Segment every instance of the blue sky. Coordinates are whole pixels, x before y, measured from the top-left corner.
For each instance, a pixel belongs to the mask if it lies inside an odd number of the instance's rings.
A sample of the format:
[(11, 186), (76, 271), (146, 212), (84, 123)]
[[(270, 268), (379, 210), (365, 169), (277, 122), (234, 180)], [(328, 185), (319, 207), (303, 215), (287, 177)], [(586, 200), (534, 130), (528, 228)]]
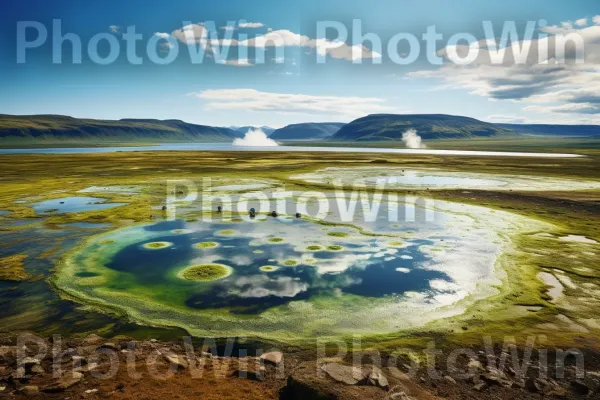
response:
[[(272, 1), (233, 1), (221, 2), (184, 0), (170, 3), (145, 1), (44, 1), (22, 0), (11, 5), (3, 1), (0, 28), (0, 114), (58, 114), (104, 119), (139, 118), (178, 119), (208, 125), (264, 125), (277, 126), (306, 121), (348, 121), (369, 113), (440, 113), (464, 115), (491, 121), (530, 122), (600, 123), (598, 71), (600, 28), (600, 4), (590, 0), (560, 1), (519, 1), (487, 2), (471, 0), (443, 1), (374, 0), (369, 2), (344, 0), (290, 2)], [(575, 33), (584, 39), (586, 60), (583, 65), (566, 65), (555, 68), (535, 64), (491, 66), (482, 59), (467, 67), (458, 66), (445, 58), (443, 66), (429, 65), (425, 50), (411, 65), (397, 65), (389, 56), (386, 45), (394, 35), (405, 31), (420, 38), (430, 25), (445, 37), (436, 46), (443, 58), (449, 36), (465, 31), (479, 40), (486, 38), (481, 23), (491, 20), (498, 37), (505, 21), (514, 21), (520, 35), (524, 34), (526, 22), (545, 19), (550, 27), (536, 27), (533, 45), (541, 32), (550, 35)], [(226, 64), (214, 63), (211, 45), (205, 49), (209, 57), (201, 64), (191, 63), (182, 30), (186, 21), (198, 27), (211, 20), (220, 29), (231, 22), (233, 39), (240, 42), (277, 34), (287, 42), (281, 49), (266, 48), (265, 64), (259, 65), (254, 58), (254, 45), (230, 45)], [(335, 36), (331, 31), (324, 37), (317, 32), (318, 21), (335, 21), (344, 25), (351, 36), (353, 19), (361, 20), (363, 33), (373, 32), (382, 40), (381, 63), (373, 64), (373, 44), (365, 41), (360, 66), (352, 62), (350, 46), (362, 46), (348, 38), (345, 46), (325, 52), (325, 64), (317, 64), (318, 40), (332, 44)], [(26, 50), (26, 63), (17, 63), (18, 21), (37, 21), (48, 30), (48, 40), (42, 46)], [(117, 60), (107, 65), (94, 64), (86, 52), (90, 39), (97, 34), (114, 35), (120, 47)], [(58, 50), (52, 43), (54, 19), (62, 22), (62, 34), (75, 33), (83, 44), (82, 64), (72, 64), (70, 44), (64, 44), (62, 64), (52, 64), (52, 54)], [(180, 55), (169, 65), (155, 65), (146, 54), (146, 44), (157, 33), (177, 42)], [(123, 35), (130, 26), (143, 36), (135, 50), (143, 59), (141, 66), (128, 63)], [(248, 65), (237, 62), (240, 49), (249, 49)], [(162, 57), (169, 51), (164, 40), (154, 46)], [(107, 56), (106, 42), (97, 47), (100, 56)], [(404, 42), (397, 54), (404, 55), (408, 50)], [(221, 39), (228, 32), (217, 28)], [(196, 46), (206, 46), (199, 36)], [(284, 58), (281, 64), (275, 61), (282, 53)], [(35, 36), (31, 27), (27, 41)]]

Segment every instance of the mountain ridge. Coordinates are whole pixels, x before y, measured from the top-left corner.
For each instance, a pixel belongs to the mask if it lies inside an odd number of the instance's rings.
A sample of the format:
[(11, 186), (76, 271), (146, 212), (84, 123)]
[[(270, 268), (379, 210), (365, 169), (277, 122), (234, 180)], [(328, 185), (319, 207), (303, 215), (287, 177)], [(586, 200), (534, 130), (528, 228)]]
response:
[(0, 138), (5, 140), (38, 141), (66, 141), (113, 140), (117, 141), (130, 140), (191, 141), (230, 141), (242, 135), (228, 128), (192, 124), (176, 119), (163, 120), (153, 119), (132, 119), (110, 120), (81, 119), (68, 116), (47, 114), (43, 115), (14, 115), (0, 114)]
[(335, 134), (346, 123), (332, 122), (325, 122), (321, 123), (315, 122), (308, 122), (306, 123), (290, 124), (282, 128), (279, 128), (269, 135), (270, 138), (276, 140), (298, 140), (325, 139)]

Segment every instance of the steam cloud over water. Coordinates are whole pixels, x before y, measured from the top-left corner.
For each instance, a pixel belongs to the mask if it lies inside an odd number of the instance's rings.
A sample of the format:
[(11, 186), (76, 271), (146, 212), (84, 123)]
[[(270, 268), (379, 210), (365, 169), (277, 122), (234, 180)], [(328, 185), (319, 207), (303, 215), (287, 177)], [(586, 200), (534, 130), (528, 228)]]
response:
[(278, 146), (277, 142), (267, 137), (266, 133), (260, 129), (249, 129), (243, 138), (238, 138), (234, 140), (232, 144), (235, 146), (260, 147), (273, 147)]
[(402, 140), (408, 148), (413, 149), (423, 149), (427, 147), (426, 145), (422, 143), (422, 139), (417, 133), (416, 129), (410, 129), (402, 133)]

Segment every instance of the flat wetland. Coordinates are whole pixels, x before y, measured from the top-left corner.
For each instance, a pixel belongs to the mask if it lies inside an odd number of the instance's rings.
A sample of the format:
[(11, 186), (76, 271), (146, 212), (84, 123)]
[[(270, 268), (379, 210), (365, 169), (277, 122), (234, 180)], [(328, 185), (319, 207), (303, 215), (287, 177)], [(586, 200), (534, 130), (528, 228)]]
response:
[[(0, 228), (0, 331), (9, 337), (22, 331), (83, 336), (91, 332), (114, 336), (175, 338), (190, 330), (188, 323), (152, 320), (94, 296), (81, 296), (82, 291), (64, 286), (64, 274), (73, 258), (85, 256), (83, 265), (90, 266), (96, 256), (85, 250), (90, 244), (108, 250), (98, 250), (97, 263), (114, 267), (106, 274), (131, 278), (132, 295), (145, 295), (140, 288), (145, 280), (135, 280), (112, 258), (141, 254), (167, 252), (185, 244), (186, 259), (213, 266), (197, 273), (201, 282), (181, 281), (181, 285), (192, 292), (189, 285), (217, 285), (219, 281), (248, 278), (240, 271), (245, 262), (236, 260), (235, 246), (254, 249), (243, 255), (259, 263), (249, 277), (262, 276), (271, 283), (259, 287), (273, 300), (275, 290), (287, 290), (279, 298), (298, 294), (303, 287), (330, 287), (333, 294), (347, 289), (342, 282), (315, 277), (312, 256), (302, 256), (309, 251), (323, 258), (325, 266), (337, 265), (354, 245), (358, 254), (366, 247), (387, 243), (382, 259), (404, 256), (405, 263), (418, 254), (389, 251), (391, 247), (402, 248), (407, 229), (388, 230), (339, 221), (302, 219), (309, 232), (323, 231), (323, 239), (308, 240), (289, 230), (302, 229), (302, 225), (290, 227), (281, 216), (281, 228), (255, 222), (252, 232), (242, 232), (261, 242), (255, 247), (242, 240), (235, 223), (202, 234), (204, 216), (213, 216), (214, 209), (182, 208), (180, 226), (161, 233), (151, 230), (167, 216), (162, 208), (168, 195), (168, 180), (200, 181), (210, 177), (218, 188), (232, 195), (256, 190), (261, 186), (296, 192), (334, 192), (333, 179), (308, 180), (301, 177), (334, 168), (364, 174), (373, 169), (399, 173), (404, 170), (429, 170), (460, 174), (486, 174), (491, 177), (521, 176), (542, 183), (547, 179), (560, 183), (529, 191), (518, 187), (506, 191), (491, 184), (480, 188), (391, 187), (382, 189), (388, 195), (406, 196), (490, 210), (489, 222), (515, 218), (514, 227), (490, 241), (503, 250), (495, 253), (494, 276), (486, 296), (461, 298), (461, 312), (451, 312), (421, 324), (399, 326), (392, 331), (388, 325), (366, 334), (362, 342), (383, 350), (406, 346), (422, 346), (433, 338), (448, 347), (478, 344), (485, 335), (500, 339), (510, 334), (523, 343), (529, 335), (546, 335), (549, 344), (600, 349), (600, 245), (600, 189), (594, 188), (600, 181), (600, 149), (582, 140), (551, 140), (544, 146), (537, 144), (488, 143), (484, 150), (536, 151), (584, 154), (581, 158), (533, 158), (349, 153), (184, 151), (1, 155)], [(390, 301), (387, 291), (374, 293), (365, 274), (350, 268), (340, 276), (362, 279), (365, 286), (353, 286), (356, 307), (379, 307), (381, 301)], [(235, 311), (241, 320), (269, 311), (256, 305), (242, 310), (234, 298), (209, 291), (195, 296), (190, 308), (219, 300), (222, 308)], [(151, 240), (131, 241), (132, 249), (116, 249), (118, 231), (140, 233), (140, 229), (150, 230), (155, 243), (172, 243), (168, 245), (138, 247)], [(69, 212), (59, 200), (86, 196), (117, 207), (105, 208), (87, 204), (84, 210)], [(301, 293), (311, 293), (315, 307), (351, 307), (345, 296), (324, 298), (306, 289)], [(328, 330), (327, 325), (348, 323), (319, 313), (322, 319), (313, 329), (350, 338), (350, 329)], [(277, 333), (263, 339), (304, 347), (300, 332), (295, 334)], [(294, 257), (278, 259), (274, 249), (290, 247), (287, 233), (304, 246), (293, 250)], [(97, 270), (79, 271), (81, 281), (103, 285)], [(173, 270), (167, 278), (175, 283), (182, 264), (166, 257), (164, 266)], [(284, 321), (287, 301), (269, 303)], [(263, 226), (282, 231), (265, 238), (254, 232)], [(154, 301), (183, 303), (176, 295), (155, 296)], [(382, 191), (374, 184), (359, 188), (372, 196)], [(430, 260), (438, 258), (430, 243), (422, 243)], [(151, 275), (146, 284), (160, 288), (160, 275)], [(51, 204), (57, 199), (57, 207), (34, 211), (34, 204)], [(458, 142), (440, 142), (438, 148), (459, 148)], [(411, 269), (399, 263), (394, 272), (401, 276)], [(308, 296), (293, 304), (300, 316), (300, 305), (309, 303)], [(234, 295), (241, 297), (249, 286), (240, 286)], [(476, 141), (460, 149), (481, 149)], [(447, 208), (449, 215), (461, 216), (461, 212)], [(106, 293), (124, 289), (112, 284)], [(426, 277), (438, 283), (447, 278)], [(382, 263), (382, 273), (388, 273), (388, 267)], [(231, 264), (237, 272), (228, 276)], [(447, 287), (435, 287), (441, 294)]]

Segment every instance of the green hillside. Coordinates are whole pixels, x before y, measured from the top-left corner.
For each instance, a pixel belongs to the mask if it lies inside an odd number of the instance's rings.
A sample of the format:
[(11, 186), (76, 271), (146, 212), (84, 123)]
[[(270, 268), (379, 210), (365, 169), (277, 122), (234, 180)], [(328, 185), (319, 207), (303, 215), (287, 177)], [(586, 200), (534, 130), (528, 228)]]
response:
[(219, 141), (230, 142), (241, 134), (227, 128), (191, 124), (178, 120), (128, 119), (118, 120), (105, 120), (79, 119), (66, 116), (50, 115), (19, 116), (9, 115), (0, 115), (0, 139), (4, 142), (62, 142), (125, 141), (134, 142), (143, 141), (160, 142), (169, 141), (195, 141), (212, 142)]
[(404, 131), (411, 129), (416, 129), (419, 135), (424, 139), (453, 138), (485, 137), (508, 134), (512, 132), (493, 124), (466, 117), (458, 116), (430, 114), (412, 115), (376, 114), (357, 119), (344, 126), (329, 139), (333, 141), (371, 141), (400, 140)]

